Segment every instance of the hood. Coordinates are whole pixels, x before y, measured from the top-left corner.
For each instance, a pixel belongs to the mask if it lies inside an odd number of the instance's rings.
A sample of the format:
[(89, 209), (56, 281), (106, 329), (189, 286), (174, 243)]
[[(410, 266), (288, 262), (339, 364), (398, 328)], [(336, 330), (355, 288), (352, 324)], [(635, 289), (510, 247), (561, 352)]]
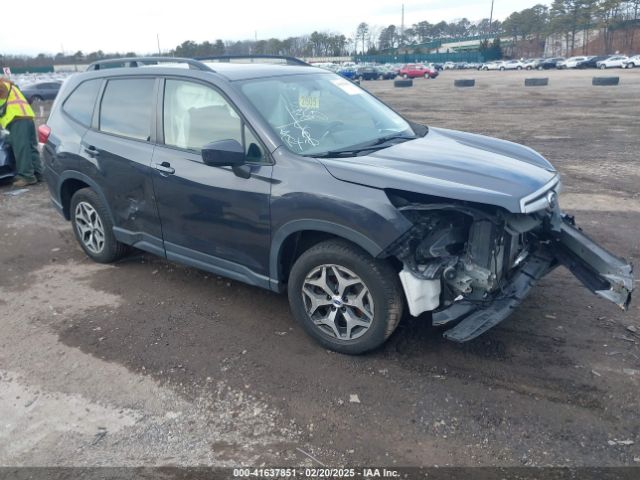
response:
[(514, 143), (479, 135), (450, 130), (430, 128), (429, 133), (424, 137), (398, 144), (367, 155), (350, 158), (325, 158), (319, 159), (333, 176), (340, 180), (383, 189), (396, 189), (445, 198), (499, 206), (515, 213), (522, 211), (521, 200), (532, 195), (544, 192), (547, 185), (555, 182), (556, 170), (546, 159), (532, 149)]

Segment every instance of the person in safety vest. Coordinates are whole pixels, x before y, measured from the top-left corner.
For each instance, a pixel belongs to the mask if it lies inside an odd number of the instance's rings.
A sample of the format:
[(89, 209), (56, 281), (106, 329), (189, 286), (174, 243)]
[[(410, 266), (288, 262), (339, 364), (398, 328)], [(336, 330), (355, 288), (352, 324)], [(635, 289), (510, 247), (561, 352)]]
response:
[(8, 142), (11, 146), (14, 154), (16, 165), (16, 176), (13, 186), (20, 187), (30, 185), (42, 180), (42, 166), (37, 146), (37, 140), (34, 119), (35, 115), (31, 107), (16, 85), (8, 79), (0, 78), (0, 127), (9, 131)]

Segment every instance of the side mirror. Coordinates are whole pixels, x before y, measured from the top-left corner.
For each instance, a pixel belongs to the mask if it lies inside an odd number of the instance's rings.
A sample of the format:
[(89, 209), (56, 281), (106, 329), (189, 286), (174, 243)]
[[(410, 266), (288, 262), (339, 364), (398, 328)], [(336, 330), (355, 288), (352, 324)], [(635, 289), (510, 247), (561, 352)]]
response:
[(234, 167), (243, 165), (246, 161), (246, 158), (244, 150), (241, 144), (235, 140), (229, 139), (210, 143), (204, 146), (201, 152), (202, 158), (205, 164), (209, 166), (230, 166)]

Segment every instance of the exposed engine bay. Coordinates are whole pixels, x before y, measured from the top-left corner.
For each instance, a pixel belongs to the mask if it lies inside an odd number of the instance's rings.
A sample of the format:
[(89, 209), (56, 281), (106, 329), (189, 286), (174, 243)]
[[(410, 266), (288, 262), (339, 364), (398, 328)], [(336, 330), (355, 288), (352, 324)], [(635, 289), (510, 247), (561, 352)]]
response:
[(413, 199), (389, 195), (397, 208), (413, 223), (413, 227), (389, 249), (388, 253), (399, 259), (404, 265), (400, 275), (411, 315), (417, 316), (426, 311), (431, 311), (434, 325), (458, 324), (443, 335), (447, 338), (460, 342), (471, 340), (504, 320), (525, 297), (538, 280), (559, 265), (564, 265), (590, 290), (626, 309), (630, 301), (633, 284), (632, 265), (613, 255), (592, 241), (575, 226), (573, 218), (562, 213), (553, 196), (547, 208), (529, 214), (517, 214), (489, 206), (461, 203), (418, 203)]

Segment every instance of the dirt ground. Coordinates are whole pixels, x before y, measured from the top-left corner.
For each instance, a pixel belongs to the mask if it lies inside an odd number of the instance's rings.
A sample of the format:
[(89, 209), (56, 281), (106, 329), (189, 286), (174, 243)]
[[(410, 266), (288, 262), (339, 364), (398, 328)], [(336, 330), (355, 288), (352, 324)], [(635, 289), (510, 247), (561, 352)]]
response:
[[(290, 315), (286, 297), (231, 281), (139, 252), (110, 267), (89, 262), (75, 241), (70, 227), (50, 206), (45, 185), (37, 185), (21, 196), (9, 196), (10, 186), (0, 187), (0, 465), (322, 465), (540, 465), (601, 466), (640, 465), (640, 302), (625, 313), (591, 294), (563, 269), (548, 276), (509, 320), (471, 343), (459, 345), (444, 341), (427, 317), (405, 319), (385, 347), (367, 356), (351, 357), (325, 351), (306, 336)], [(444, 72), (437, 80), (416, 80), (413, 89), (395, 89), (390, 81), (364, 82), (364, 86), (411, 119), (432, 125), (491, 135), (526, 144), (546, 155), (564, 175), (561, 203), (595, 239), (639, 265), (640, 256), (640, 71), (614, 71), (622, 79), (619, 87), (592, 87), (591, 77), (601, 72), (465, 72)], [(524, 88), (526, 76), (549, 76), (550, 87)], [(453, 78), (476, 78), (476, 88), (453, 88)]]

